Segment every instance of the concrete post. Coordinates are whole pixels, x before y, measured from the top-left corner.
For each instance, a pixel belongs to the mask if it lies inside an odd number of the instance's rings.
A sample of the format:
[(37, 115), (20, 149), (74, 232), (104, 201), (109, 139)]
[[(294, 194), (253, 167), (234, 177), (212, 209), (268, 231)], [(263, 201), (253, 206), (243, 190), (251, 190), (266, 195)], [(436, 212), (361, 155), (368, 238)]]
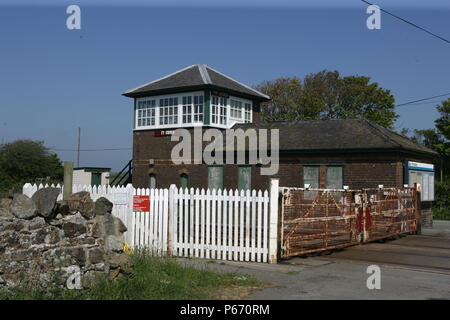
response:
[(72, 194), (73, 174), (73, 162), (66, 162), (68, 161), (64, 162), (64, 183), (63, 198), (64, 200), (68, 198)]

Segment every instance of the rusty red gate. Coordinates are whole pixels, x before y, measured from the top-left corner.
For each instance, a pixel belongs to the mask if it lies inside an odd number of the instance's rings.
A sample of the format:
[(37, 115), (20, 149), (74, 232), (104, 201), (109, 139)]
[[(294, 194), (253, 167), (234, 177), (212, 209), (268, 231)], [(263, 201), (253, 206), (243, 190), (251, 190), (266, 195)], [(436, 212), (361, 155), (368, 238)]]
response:
[(363, 189), (364, 234), (363, 241), (368, 242), (405, 233), (416, 232), (418, 227), (419, 211), (417, 205), (417, 193), (416, 188), (405, 188)]
[(287, 257), (348, 246), (359, 242), (359, 233), (361, 230), (361, 223), (358, 223), (357, 209), (355, 199), (356, 193), (352, 191), (342, 190), (306, 189), (296, 188), (282, 188), (282, 242), (281, 246), (282, 252), (282, 257)]
[(363, 190), (319, 189), (289, 188), (281, 187), (281, 257), (288, 257), (345, 247), (363, 242), (367, 242), (405, 233), (417, 231), (417, 224), (419, 213), (417, 206), (417, 194), (415, 188), (367, 189)]

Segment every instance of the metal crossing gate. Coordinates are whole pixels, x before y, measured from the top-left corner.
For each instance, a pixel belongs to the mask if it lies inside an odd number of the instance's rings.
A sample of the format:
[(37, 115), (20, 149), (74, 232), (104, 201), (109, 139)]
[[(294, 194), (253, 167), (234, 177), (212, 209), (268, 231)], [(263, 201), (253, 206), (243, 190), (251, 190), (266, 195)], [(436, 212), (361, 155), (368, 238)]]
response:
[(281, 186), (281, 257), (289, 257), (350, 246), (363, 242), (368, 242), (404, 233), (416, 232), (419, 215), (417, 204), (417, 194), (415, 188), (366, 189), (360, 190), (321, 189), (287, 188)]
[(417, 227), (419, 216), (419, 211), (417, 205), (417, 193), (415, 188), (394, 188), (390, 189), (363, 189), (364, 223), (364, 236), (363, 241), (368, 242), (404, 233), (408, 233), (417, 231)]
[(282, 257), (289, 257), (319, 251), (327, 250), (347, 246), (358, 243), (358, 231), (357, 212), (354, 199), (355, 193), (351, 191), (343, 190), (306, 189), (286, 188), (282, 188), (282, 243), (281, 247), (282, 251)]

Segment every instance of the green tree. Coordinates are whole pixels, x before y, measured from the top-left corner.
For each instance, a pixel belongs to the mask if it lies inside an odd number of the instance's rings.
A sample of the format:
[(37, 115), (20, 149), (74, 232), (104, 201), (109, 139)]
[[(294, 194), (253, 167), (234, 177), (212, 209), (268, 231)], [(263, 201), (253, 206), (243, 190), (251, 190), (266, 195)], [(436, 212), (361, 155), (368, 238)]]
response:
[(388, 128), (392, 128), (398, 116), (394, 109), (394, 98), (389, 90), (381, 88), (376, 82), (371, 83), (369, 77), (359, 76), (353, 76), (341, 77), (338, 71), (330, 71), (324, 70), (317, 73), (308, 75), (302, 80), (296, 77), (290, 78), (279, 78), (272, 81), (265, 81), (256, 87), (260, 91), (270, 96), (273, 100), (262, 104), (262, 115), (266, 121), (289, 120), (328, 119), (355, 118), (360, 117), (368, 119)]
[(403, 128), (400, 133), (402, 135), (417, 143), (437, 151), (438, 145), (445, 142), (445, 138), (441, 135), (437, 129), (414, 129), (411, 136), (410, 130), (406, 128)]
[(302, 98), (302, 84), (299, 78), (294, 77), (292, 78), (279, 78), (273, 81), (263, 81), (258, 87), (259, 90), (264, 92), (273, 99), (269, 102), (264, 104), (262, 110), (265, 120), (270, 121), (274, 121), (281, 120), (285, 117), (292, 117), (295, 115), (291, 114), (296, 108), (295, 102)]
[(440, 134), (444, 137), (444, 141), (438, 143), (436, 149), (443, 155), (448, 158), (450, 158), (450, 98), (444, 101), (436, 107), (440, 114), (440, 117), (437, 119), (435, 121), (436, 128)]
[[(439, 153), (439, 157), (436, 161), (436, 175), (440, 181), (436, 181), (435, 190), (435, 202), (433, 206), (433, 214), (435, 219), (446, 219), (450, 220), (450, 98), (440, 103), (437, 107), (440, 116), (435, 121), (435, 129), (415, 130), (413, 132), (413, 136), (408, 136), (409, 130), (404, 128), (401, 133), (412, 140), (428, 147)], [(441, 173), (442, 169), (442, 179), (440, 179)]]
[(44, 146), (43, 142), (28, 140), (17, 140), (0, 146), (0, 191), (19, 191), (22, 185), (27, 182), (34, 182), (39, 178), (48, 179), (49, 182), (58, 182), (62, 180), (63, 176), (63, 168), (60, 160), (56, 154), (50, 153), (48, 148)]

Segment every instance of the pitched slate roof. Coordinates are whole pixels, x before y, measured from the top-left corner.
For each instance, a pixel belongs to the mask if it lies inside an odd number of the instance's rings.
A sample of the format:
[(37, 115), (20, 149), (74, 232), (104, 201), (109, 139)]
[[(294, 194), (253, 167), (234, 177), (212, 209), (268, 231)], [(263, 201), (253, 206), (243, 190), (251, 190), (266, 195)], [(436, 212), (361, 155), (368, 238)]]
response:
[[(316, 151), (330, 151), (334, 152), (378, 150), (376, 151), (402, 150), (428, 154), (431, 156), (438, 154), (434, 151), (416, 143), (392, 131), (365, 119), (336, 119), (334, 120), (318, 120), (296, 121), (276, 122), (252, 124), (236, 124), (233, 129), (243, 128), (244, 132), (247, 128), (264, 129), (279, 129), (279, 135), (280, 151), (299, 151), (303, 152)], [(268, 134), (268, 139), (270, 144), (270, 134)]]
[(212, 89), (224, 90), (228, 92), (263, 101), (270, 100), (270, 97), (217, 71), (206, 65), (202, 64), (195, 64), (161, 78), (127, 91), (122, 95), (129, 97), (135, 97), (153, 95), (164, 93), (188, 91), (192, 90), (209, 88)]

